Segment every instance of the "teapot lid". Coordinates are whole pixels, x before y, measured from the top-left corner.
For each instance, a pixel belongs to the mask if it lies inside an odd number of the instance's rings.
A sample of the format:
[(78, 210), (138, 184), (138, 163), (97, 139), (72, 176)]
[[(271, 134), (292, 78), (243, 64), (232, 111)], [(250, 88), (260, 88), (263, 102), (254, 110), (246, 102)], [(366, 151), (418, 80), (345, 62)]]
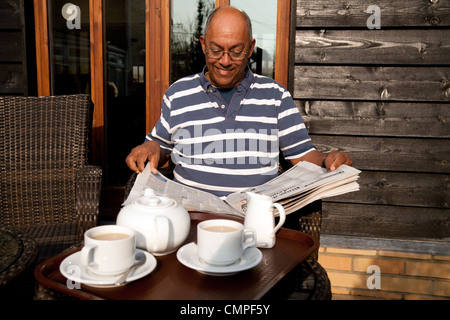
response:
[(136, 204), (142, 206), (146, 208), (151, 208), (158, 209), (167, 208), (174, 205), (175, 201), (174, 200), (167, 197), (161, 197), (156, 195), (153, 189), (147, 188), (144, 191), (144, 195), (133, 202)]

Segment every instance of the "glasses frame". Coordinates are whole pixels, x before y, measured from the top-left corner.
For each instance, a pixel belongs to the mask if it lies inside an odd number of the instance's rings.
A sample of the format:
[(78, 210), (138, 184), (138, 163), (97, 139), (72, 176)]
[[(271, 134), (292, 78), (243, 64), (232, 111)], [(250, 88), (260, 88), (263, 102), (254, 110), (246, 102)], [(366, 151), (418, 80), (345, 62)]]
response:
[(237, 51), (229, 50), (231, 51), (219, 50), (215, 50), (222, 53), (221, 54), (220, 57), (212, 57), (208, 54), (211, 50), (211, 48), (205, 50), (206, 55), (210, 58), (220, 60), (223, 56), (226, 52), (227, 53), (230, 59), (234, 61), (237, 61), (245, 59), (246, 55), (248, 54), (249, 50), (243, 50), (239, 53), (244, 55), (240, 58), (233, 58), (230, 52), (233, 53), (237, 53)]

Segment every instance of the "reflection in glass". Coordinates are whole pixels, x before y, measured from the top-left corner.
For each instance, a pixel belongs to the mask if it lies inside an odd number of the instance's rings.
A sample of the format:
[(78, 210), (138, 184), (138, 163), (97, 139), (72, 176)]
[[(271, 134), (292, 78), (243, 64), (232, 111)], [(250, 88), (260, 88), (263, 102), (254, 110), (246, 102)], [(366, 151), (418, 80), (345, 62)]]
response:
[(52, 95), (72, 94), (83, 93), (90, 93), (90, 51), (89, 28), (89, 0), (74, 0), (69, 3), (64, 0), (51, 0), (49, 3), (50, 40), (51, 70), (51, 91)]
[(274, 78), (276, 39), (277, 9), (277, 0), (230, 0), (230, 5), (243, 10), (248, 14), (252, 21), (253, 36), (256, 40), (255, 51), (250, 62), (249, 62), (253, 72), (272, 78)]
[(215, 7), (215, 0), (171, 0), (171, 73), (170, 82), (172, 83), (182, 77), (201, 72), (205, 64), (204, 56), (199, 39), (203, 32), (204, 25), (209, 14)]
[(142, 143), (146, 133), (145, 128), (145, 41), (145, 0), (116, 0), (114, 1), (105, 1), (105, 58), (106, 80), (105, 86), (106, 104), (105, 108), (106, 120), (106, 142), (107, 156), (106, 165), (108, 185), (125, 185), (130, 175), (130, 172), (124, 160), (134, 146)]

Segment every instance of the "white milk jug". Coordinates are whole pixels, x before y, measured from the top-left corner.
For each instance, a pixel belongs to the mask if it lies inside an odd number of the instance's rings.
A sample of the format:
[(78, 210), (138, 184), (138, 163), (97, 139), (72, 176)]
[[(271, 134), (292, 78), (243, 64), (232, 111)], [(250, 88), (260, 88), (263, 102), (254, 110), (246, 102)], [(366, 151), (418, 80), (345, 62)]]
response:
[[(256, 246), (262, 248), (272, 248), (275, 244), (276, 239), (275, 234), (283, 225), (286, 219), (285, 211), (281, 205), (277, 203), (273, 203), (271, 198), (268, 196), (247, 192), (248, 199), (247, 208), (245, 216), (244, 225), (247, 228), (252, 228), (256, 230), (257, 244)], [(277, 225), (275, 225), (274, 207), (278, 209), (280, 219)]]

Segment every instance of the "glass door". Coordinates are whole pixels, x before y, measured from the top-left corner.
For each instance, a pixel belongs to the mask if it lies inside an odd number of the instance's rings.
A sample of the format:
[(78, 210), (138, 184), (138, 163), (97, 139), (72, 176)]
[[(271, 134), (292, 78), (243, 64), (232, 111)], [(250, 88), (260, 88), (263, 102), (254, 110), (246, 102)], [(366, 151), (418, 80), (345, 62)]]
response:
[(203, 32), (204, 25), (208, 16), (215, 8), (215, 0), (172, 0), (170, 4), (171, 14), (171, 31), (170, 74), (171, 72), (170, 83), (171, 83), (185, 76), (201, 72), (205, 64), (204, 56), (199, 39)]
[(49, 10), (50, 40), (50, 66), (51, 86), (50, 91), (52, 95), (56, 95), (86, 93), (90, 93), (90, 46), (89, 11), (89, 0), (79, 0), (69, 3), (64, 0), (50, 0)]
[(106, 149), (106, 181), (109, 186), (124, 186), (131, 174), (124, 160), (133, 147), (143, 142), (146, 132), (145, 58), (146, 51), (145, 42), (145, 0), (116, 0), (114, 1), (104, 1), (105, 59), (105, 107), (104, 105), (106, 135), (105, 139)]
[[(94, 115), (93, 146), (94, 160), (103, 167), (105, 183), (109, 186), (124, 186), (131, 173), (125, 163), (125, 158), (133, 147), (141, 143), (146, 134), (145, 67), (146, 46), (145, 42), (146, 28), (146, 0), (118, 0), (112, 1), (90, 0), (48, 0), (49, 38), (49, 53), (50, 95), (91, 93), (97, 115), (97, 119)], [(39, 1), (35, 1), (35, 5), (44, 5)]]
[(208, 16), (214, 9), (217, 5), (231, 5), (243, 10), (247, 13), (252, 21), (253, 36), (256, 40), (256, 45), (255, 50), (249, 62), (249, 65), (253, 72), (273, 78), (275, 78), (275, 64), (277, 29), (277, 13), (279, 4), (277, 0), (231, 0), (227, 1), (205, 0), (170, 0), (170, 7), (171, 13), (170, 20), (171, 24), (170, 61), (170, 83), (172, 83), (181, 77), (201, 72), (205, 64), (204, 55), (199, 40), (199, 36), (202, 35), (205, 23)]
[(277, 21), (277, 0), (230, 0), (230, 5), (243, 10), (247, 13), (252, 21), (253, 37), (256, 41), (255, 51), (249, 64), (253, 72), (272, 78), (275, 78), (275, 63), (276, 43)]

